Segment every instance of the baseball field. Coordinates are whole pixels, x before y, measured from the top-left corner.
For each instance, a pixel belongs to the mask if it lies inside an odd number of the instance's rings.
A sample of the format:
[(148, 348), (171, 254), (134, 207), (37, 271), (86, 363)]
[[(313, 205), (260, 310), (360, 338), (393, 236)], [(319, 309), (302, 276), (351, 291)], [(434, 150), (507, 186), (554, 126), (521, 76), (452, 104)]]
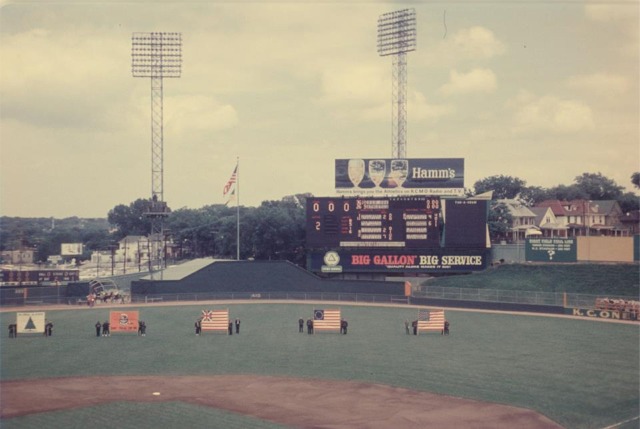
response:
[[(452, 329), (449, 337), (436, 334), (406, 335), (403, 321), (416, 319), (419, 307), (356, 306), (337, 303), (212, 303), (190, 305), (122, 306), (69, 309), (59, 308), (40, 309), (54, 325), (52, 337), (33, 334), (9, 339), (5, 328), (16, 320), (16, 310), (0, 312), (4, 334), (1, 341), (0, 394), (2, 428), (62, 427), (67, 428), (184, 428), (188, 427), (245, 428), (317, 427), (386, 428), (470, 427), (503, 428), (638, 428), (639, 419), (639, 326), (634, 324), (548, 316), (445, 310)], [(96, 337), (94, 323), (107, 320), (112, 309), (138, 310), (147, 327), (147, 335), (115, 333), (110, 337)], [(309, 319), (315, 309), (338, 308), (349, 323), (348, 335), (329, 333), (310, 335), (298, 332), (298, 318)], [(193, 327), (202, 310), (229, 308), (230, 317), (242, 319), (240, 334), (228, 335), (206, 333), (196, 337)]]

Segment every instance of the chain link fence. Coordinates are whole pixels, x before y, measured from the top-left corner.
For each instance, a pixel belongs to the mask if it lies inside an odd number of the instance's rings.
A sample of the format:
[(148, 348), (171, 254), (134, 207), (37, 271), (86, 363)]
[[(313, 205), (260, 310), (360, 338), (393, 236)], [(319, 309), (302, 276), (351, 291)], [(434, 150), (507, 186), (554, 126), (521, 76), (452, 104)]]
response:
[[(517, 304), (542, 305), (564, 307), (589, 308), (595, 308), (596, 304), (596, 299), (606, 297), (602, 295), (580, 294), (575, 293), (526, 291), (468, 288), (426, 286), (420, 286), (413, 291), (412, 296), (426, 298), (481, 302), (487, 302)], [(615, 295), (616, 296), (605, 296), (611, 299), (620, 299), (629, 301), (634, 300), (638, 300), (638, 297), (634, 297)]]
[[(557, 293), (528, 291), (467, 288), (427, 286), (419, 286), (413, 290), (412, 297), (474, 302), (482, 302), (582, 308), (588, 309), (596, 308), (596, 299), (606, 297), (602, 295), (579, 294), (556, 292)], [(410, 304), (411, 300), (401, 295), (310, 292), (256, 292), (220, 293), (201, 293), (157, 294), (149, 295), (127, 295), (125, 301), (108, 302), (96, 301), (97, 305), (129, 303), (136, 304), (147, 304), (165, 302), (190, 302), (224, 300), (280, 300), (303, 301), (329, 301), (366, 303)], [(1, 306), (69, 305), (87, 305), (86, 299), (59, 295), (26, 296), (21, 293), (13, 296), (3, 296)], [(605, 296), (610, 299), (638, 300), (638, 297), (618, 296)]]

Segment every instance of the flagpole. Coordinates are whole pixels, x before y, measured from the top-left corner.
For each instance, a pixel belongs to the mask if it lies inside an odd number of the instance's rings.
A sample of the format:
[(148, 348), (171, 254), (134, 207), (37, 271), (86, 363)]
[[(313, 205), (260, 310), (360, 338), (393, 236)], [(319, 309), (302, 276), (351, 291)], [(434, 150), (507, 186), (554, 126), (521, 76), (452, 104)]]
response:
[(239, 157), (237, 157), (237, 166), (236, 185), (237, 199), (236, 197), (237, 208), (236, 206), (237, 229), (236, 227), (237, 234), (236, 238), (237, 242), (236, 249), (237, 250), (236, 254), (236, 258), (239, 262), (240, 258), (240, 216), (239, 207), (240, 193), (239, 178), (240, 174), (239, 167)]

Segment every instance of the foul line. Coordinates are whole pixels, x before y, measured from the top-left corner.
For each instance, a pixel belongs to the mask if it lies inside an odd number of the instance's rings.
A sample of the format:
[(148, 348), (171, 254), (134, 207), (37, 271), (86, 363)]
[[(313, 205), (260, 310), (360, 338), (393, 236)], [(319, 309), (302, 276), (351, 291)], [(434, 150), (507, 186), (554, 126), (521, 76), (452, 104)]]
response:
[(622, 421), (606, 427), (601, 429), (614, 429), (621, 426), (622, 425), (631, 422), (635, 420), (639, 420), (640, 418), (640, 416), (636, 416), (636, 417)]

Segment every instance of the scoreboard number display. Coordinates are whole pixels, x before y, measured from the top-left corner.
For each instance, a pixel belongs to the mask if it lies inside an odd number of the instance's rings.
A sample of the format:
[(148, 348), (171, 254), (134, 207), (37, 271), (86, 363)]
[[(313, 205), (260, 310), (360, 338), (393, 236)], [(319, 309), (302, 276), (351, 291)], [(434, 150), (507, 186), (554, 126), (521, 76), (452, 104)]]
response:
[(420, 248), (440, 246), (441, 199), (437, 196), (409, 196), (405, 197), (371, 197), (367, 198), (357, 197), (324, 197), (307, 199), (306, 216), (306, 231), (307, 245), (311, 247), (368, 247), (391, 248)]

